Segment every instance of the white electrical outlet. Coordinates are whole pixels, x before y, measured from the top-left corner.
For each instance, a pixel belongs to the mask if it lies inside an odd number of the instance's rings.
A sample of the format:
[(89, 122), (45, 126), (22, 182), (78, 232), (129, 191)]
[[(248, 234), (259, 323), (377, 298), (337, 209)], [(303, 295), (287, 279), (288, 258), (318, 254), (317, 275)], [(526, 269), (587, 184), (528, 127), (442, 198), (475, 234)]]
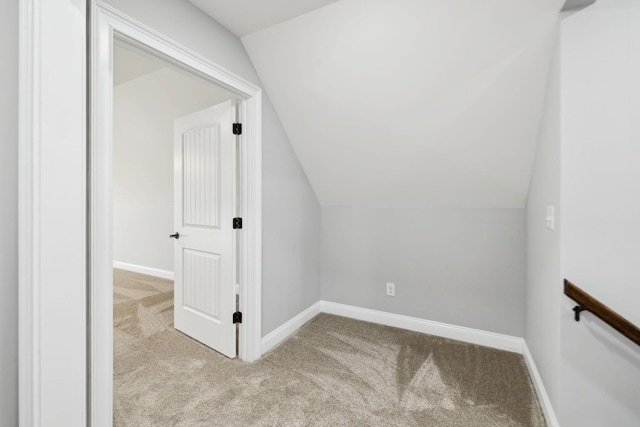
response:
[(386, 295), (394, 297), (395, 295), (395, 284), (393, 283), (386, 283)]

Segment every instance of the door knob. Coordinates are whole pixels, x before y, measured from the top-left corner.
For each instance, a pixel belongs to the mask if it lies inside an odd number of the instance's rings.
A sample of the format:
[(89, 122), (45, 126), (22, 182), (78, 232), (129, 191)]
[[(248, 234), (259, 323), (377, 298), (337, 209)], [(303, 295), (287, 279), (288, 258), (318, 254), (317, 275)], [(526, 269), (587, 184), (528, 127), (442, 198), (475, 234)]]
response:
[(176, 234), (172, 234), (168, 237), (178, 239), (180, 238), (179, 232), (174, 233)]

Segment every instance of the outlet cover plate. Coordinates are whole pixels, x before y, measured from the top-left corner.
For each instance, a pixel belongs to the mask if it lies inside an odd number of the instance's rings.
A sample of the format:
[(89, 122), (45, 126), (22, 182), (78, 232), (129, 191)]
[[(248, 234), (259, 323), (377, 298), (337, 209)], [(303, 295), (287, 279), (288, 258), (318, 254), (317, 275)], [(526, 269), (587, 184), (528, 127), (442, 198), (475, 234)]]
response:
[(393, 283), (386, 283), (386, 295), (389, 296), (394, 297), (395, 295), (395, 284)]

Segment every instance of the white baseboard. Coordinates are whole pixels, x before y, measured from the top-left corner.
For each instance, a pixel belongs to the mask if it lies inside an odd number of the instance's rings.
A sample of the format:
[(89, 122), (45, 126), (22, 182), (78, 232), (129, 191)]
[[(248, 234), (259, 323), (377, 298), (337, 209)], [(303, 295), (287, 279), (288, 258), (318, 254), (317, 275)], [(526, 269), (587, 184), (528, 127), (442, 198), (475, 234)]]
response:
[(549, 427), (560, 427), (558, 420), (556, 416), (549, 397), (541, 377), (526, 343), (526, 341), (523, 346), (522, 353), (527, 366), (543, 412), (546, 422)]
[(117, 261), (113, 261), (113, 267), (116, 268), (157, 277), (170, 280), (174, 280), (174, 272), (165, 270), (131, 264)]
[(327, 313), (375, 323), (443, 337), (517, 353), (522, 353), (524, 341), (522, 338), (453, 325), (406, 316), (325, 301), (321, 301), (321, 311)]
[(320, 313), (321, 302), (319, 301), (302, 312), (261, 339), (261, 352), (264, 354), (285, 340), (294, 333), (301, 327)]

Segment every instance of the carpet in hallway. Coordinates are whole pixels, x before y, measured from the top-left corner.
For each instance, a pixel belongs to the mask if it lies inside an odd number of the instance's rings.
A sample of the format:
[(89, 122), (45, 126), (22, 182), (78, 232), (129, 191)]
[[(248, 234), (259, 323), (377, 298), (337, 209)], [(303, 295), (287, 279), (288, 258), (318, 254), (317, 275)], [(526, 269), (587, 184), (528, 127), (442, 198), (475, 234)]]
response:
[(544, 420), (523, 359), (520, 355), (447, 339), (325, 314), (316, 317), (285, 342), (253, 364), (228, 359), (173, 329), (173, 289), (171, 281), (115, 269), (114, 274), (114, 426), (306, 426), (545, 426)]

